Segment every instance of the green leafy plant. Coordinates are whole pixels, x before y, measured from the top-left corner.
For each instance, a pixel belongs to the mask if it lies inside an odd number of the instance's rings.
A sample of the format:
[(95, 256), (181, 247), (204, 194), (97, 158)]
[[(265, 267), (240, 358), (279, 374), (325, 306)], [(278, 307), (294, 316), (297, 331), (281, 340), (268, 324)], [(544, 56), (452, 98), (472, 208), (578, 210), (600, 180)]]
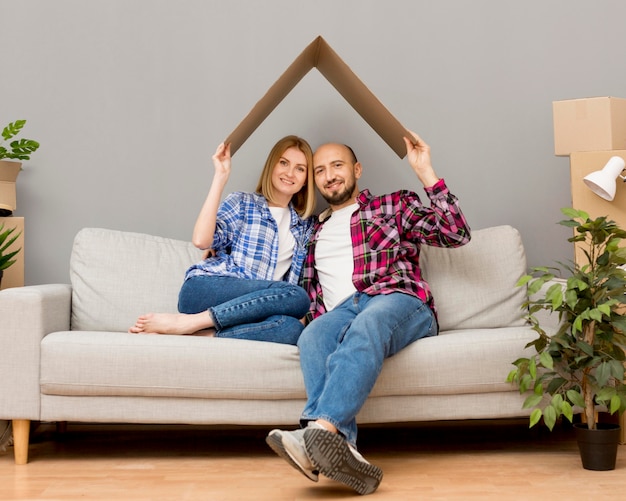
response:
[[(554, 280), (559, 276), (560, 268), (535, 267), (518, 281), (518, 286), (528, 286), (528, 299), (524, 306), (528, 310), (527, 319), (539, 336), (526, 346), (535, 348), (536, 354), (513, 362), (516, 368), (509, 373), (506, 381), (518, 384), (520, 394), (530, 393), (523, 404), (524, 408), (534, 408), (530, 416), (530, 428), (542, 419), (550, 431), (562, 415), (572, 423), (575, 407), (581, 408), (589, 429), (596, 429), (596, 406), (602, 406), (612, 414), (626, 410), (626, 386), (624, 382), (624, 368), (626, 341), (626, 300), (624, 295), (626, 291), (626, 248), (619, 247), (626, 234), (615, 222), (601, 216), (591, 221), (587, 212), (566, 208), (561, 211), (570, 218), (559, 223), (573, 229), (574, 235), (569, 241), (580, 247), (585, 257), (581, 263), (560, 266), (570, 273), (566, 280)], [(555, 333), (547, 333), (534, 315), (541, 310), (559, 314), (559, 327)]]
[(21, 248), (10, 252), (6, 252), (7, 250), (17, 239), (20, 236), (21, 232), (14, 234), (17, 228), (11, 228), (4, 230), (5, 226), (3, 222), (0, 226), (0, 271), (6, 269), (15, 263), (14, 257), (18, 254)]
[(38, 142), (30, 139), (16, 139), (12, 141), (6, 146), (6, 142), (18, 135), (26, 123), (26, 120), (18, 120), (8, 124), (2, 131), (2, 140), (0, 143), (0, 160), (5, 159), (28, 160), (30, 159), (30, 155), (38, 149), (40, 145)]

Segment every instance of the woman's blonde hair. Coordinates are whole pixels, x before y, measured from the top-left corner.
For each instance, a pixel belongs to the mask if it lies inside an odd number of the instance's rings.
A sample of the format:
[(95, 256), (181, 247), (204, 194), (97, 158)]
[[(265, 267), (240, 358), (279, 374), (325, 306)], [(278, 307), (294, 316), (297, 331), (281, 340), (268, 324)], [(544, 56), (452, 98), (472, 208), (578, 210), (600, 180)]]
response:
[(315, 208), (316, 197), (315, 196), (315, 188), (313, 176), (313, 155), (311, 147), (306, 140), (294, 135), (290, 135), (281, 139), (274, 145), (267, 158), (255, 192), (262, 194), (270, 203), (275, 203), (274, 190), (272, 183), (272, 173), (274, 168), (286, 150), (292, 147), (296, 148), (303, 152), (306, 158), (307, 174), (306, 182), (300, 191), (293, 195), (291, 202), (295, 210), (302, 218), (306, 218), (312, 215)]

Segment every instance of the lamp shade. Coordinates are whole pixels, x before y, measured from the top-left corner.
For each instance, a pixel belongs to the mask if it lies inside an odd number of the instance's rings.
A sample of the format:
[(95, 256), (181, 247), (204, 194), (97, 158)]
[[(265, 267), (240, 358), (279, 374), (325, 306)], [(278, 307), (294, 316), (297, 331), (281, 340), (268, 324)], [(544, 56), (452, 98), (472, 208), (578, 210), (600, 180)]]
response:
[(595, 194), (608, 201), (613, 201), (616, 191), (616, 180), (624, 169), (625, 165), (624, 159), (618, 156), (612, 156), (601, 170), (593, 172), (584, 177), (583, 181)]

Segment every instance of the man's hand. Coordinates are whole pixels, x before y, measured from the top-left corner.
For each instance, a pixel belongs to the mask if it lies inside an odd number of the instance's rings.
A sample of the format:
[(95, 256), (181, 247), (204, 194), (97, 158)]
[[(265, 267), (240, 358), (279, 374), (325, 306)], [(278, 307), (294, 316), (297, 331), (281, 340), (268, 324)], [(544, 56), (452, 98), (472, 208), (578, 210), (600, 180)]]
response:
[(430, 187), (437, 183), (439, 179), (435, 173), (431, 163), (430, 147), (414, 131), (408, 131), (413, 136), (411, 139), (406, 137), (403, 138), (406, 144), (408, 161), (422, 183), (426, 187)]

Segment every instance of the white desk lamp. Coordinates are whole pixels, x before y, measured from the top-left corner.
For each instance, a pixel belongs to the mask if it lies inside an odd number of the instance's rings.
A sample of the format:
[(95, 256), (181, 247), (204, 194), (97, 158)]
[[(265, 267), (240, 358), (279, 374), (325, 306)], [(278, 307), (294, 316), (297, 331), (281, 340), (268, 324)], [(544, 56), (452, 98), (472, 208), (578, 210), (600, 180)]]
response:
[(620, 175), (625, 168), (625, 163), (624, 159), (618, 156), (612, 156), (601, 170), (595, 171), (584, 177), (583, 181), (595, 194), (606, 200), (613, 201), (616, 191), (616, 182), (618, 177), (626, 183), (626, 177)]

